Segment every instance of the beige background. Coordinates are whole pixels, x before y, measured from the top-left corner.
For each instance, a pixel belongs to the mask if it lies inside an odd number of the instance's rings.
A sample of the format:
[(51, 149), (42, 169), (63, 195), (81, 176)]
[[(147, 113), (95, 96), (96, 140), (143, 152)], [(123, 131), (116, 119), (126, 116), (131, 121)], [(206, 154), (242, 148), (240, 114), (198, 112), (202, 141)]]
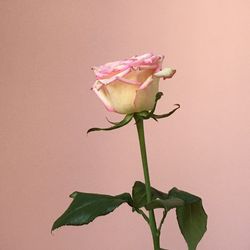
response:
[[(114, 250), (151, 250), (151, 237), (143, 220), (124, 205), (107, 217), (99, 218), (87, 227), (68, 227), (50, 234), (51, 223), (63, 212), (70, 202), (68, 195), (74, 190), (116, 194), (129, 190), (134, 181), (143, 179), (135, 128), (132, 124), (122, 129), (108, 133), (93, 133), (88, 136), (84, 133), (90, 127), (108, 125), (104, 116), (114, 120), (121, 119), (119, 115), (109, 114), (90, 90), (94, 77), (91, 66), (149, 51), (166, 55), (165, 65), (174, 67), (178, 70), (174, 78), (161, 83), (161, 89), (165, 94), (158, 107), (158, 112), (162, 113), (171, 109), (175, 103), (181, 103), (181, 110), (170, 118), (159, 122), (149, 121), (146, 125), (147, 140), (152, 182), (154, 186), (167, 191), (174, 186), (195, 193), (203, 198), (209, 218), (208, 231), (197, 249), (204, 250), (250, 250), (250, 244), (250, 191), (249, 118), (250, 12), (250, 0), (174, 0), (137, 1), (57, 0), (0, 0), (0, 148), (1, 156), (0, 195), (1, 199), (0, 214), (0, 250)], [(162, 247), (172, 250), (186, 250), (186, 245), (178, 230), (175, 215), (171, 212), (164, 227), (162, 237)]]

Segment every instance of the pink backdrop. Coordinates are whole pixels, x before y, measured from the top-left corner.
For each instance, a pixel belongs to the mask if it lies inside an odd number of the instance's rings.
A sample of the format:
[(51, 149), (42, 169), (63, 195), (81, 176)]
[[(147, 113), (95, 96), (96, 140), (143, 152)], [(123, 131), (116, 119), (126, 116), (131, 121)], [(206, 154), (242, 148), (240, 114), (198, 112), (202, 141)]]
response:
[[(81, 250), (85, 249), (122, 250), (151, 250), (151, 237), (143, 220), (124, 205), (107, 217), (99, 218), (87, 227), (68, 227), (50, 234), (51, 223), (63, 212), (70, 202), (68, 195), (74, 190), (116, 194), (129, 190), (135, 180), (143, 180), (139, 151), (135, 128), (132, 124), (122, 129), (108, 133), (93, 133), (88, 136), (84, 133), (89, 127), (107, 125), (105, 118), (120, 119), (119, 115), (109, 114), (90, 90), (94, 77), (91, 66), (149, 51), (166, 55), (165, 65), (174, 67), (178, 70), (174, 78), (161, 83), (161, 89), (165, 94), (158, 107), (158, 112), (165, 112), (171, 109), (175, 103), (181, 103), (181, 110), (169, 119), (156, 123), (150, 120), (146, 125), (147, 140), (152, 182), (159, 189), (168, 190), (174, 186), (195, 193), (203, 198), (209, 218), (208, 231), (197, 249), (204, 250), (250, 250), (250, 199), (249, 111), (250, 19), (250, 0), (209, 0), (170, 1), (164, 0), (146, 1), (49, 0), (0, 0), (0, 144), (1, 156), (0, 195), (1, 199), (0, 214), (0, 250)], [(188, 249), (178, 230), (175, 215), (171, 212), (162, 233), (162, 247), (172, 250)]]

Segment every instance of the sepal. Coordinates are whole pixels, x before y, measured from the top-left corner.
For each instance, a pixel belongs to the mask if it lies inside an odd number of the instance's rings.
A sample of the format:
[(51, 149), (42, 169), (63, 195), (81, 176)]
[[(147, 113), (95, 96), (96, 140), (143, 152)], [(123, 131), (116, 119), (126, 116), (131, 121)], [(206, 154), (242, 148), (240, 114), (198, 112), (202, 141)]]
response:
[(158, 92), (155, 97), (155, 102), (154, 106), (151, 111), (144, 111), (133, 114), (135, 115), (135, 119), (142, 119), (144, 120), (152, 118), (153, 119), (156, 121), (159, 119), (165, 118), (171, 116), (177, 110), (181, 107), (180, 106), (179, 104), (175, 104), (176, 108), (175, 108), (171, 111), (165, 114), (161, 114), (161, 115), (154, 114), (158, 101), (160, 100), (163, 95), (163, 93), (162, 92)]
[(95, 128), (97, 127), (89, 129), (87, 132), (88, 133), (95, 131), (105, 131), (117, 129), (122, 127), (126, 125), (132, 120), (133, 116), (133, 114), (127, 114), (124, 118), (124, 119), (119, 122), (114, 122), (108, 121), (114, 125), (114, 126), (106, 128)]
[(154, 113), (158, 102), (161, 98), (163, 95), (163, 93), (162, 92), (158, 92), (155, 97), (155, 103), (151, 111), (144, 111), (136, 113), (128, 114), (124, 117), (121, 121), (117, 122), (110, 121), (110, 120), (106, 118), (108, 122), (112, 124), (113, 126), (106, 128), (99, 128), (95, 127), (88, 130), (87, 133), (89, 133), (95, 131), (107, 131), (117, 129), (122, 127), (128, 124), (132, 119), (133, 118), (135, 118), (136, 122), (138, 119), (142, 119), (144, 120), (152, 118), (153, 119), (156, 121), (159, 119), (165, 118), (171, 116), (177, 110), (181, 107), (180, 106), (179, 104), (175, 104), (175, 106), (178, 106), (168, 113), (159, 115), (155, 114)]
[(153, 114), (152, 113), (152, 118), (156, 120), (157, 121), (159, 119), (166, 118), (170, 116), (174, 113), (176, 113), (174, 112), (180, 108), (180, 105), (179, 104), (175, 104), (176, 107), (177, 105), (177, 107), (168, 113), (159, 115)]

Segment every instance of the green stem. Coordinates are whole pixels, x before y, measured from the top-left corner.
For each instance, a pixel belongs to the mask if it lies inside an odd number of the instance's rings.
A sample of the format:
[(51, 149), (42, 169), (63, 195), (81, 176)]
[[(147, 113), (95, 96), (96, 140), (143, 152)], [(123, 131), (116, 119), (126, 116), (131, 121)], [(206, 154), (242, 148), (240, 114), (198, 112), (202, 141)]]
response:
[[(145, 146), (144, 128), (143, 121), (144, 120), (139, 117), (135, 116), (136, 123), (139, 140), (141, 155), (143, 167), (146, 191), (147, 203), (149, 203), (150, 202), (152, 198), (150, 182), (149, 172), (147, 160), (146, 145)], [(159, 233), (157, 229), (155, 217), (154, 212), (153, 210), (149, 210), (149, 223), (153, 240), (154, 248), (154, 250), (160, 250), (160, 244)]]

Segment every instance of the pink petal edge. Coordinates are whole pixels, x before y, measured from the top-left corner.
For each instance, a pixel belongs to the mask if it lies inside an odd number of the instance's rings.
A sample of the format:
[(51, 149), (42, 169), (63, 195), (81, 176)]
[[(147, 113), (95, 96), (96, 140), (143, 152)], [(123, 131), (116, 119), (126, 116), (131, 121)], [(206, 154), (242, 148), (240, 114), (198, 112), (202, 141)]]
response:
[(98, 88), (98, 89), (94, 87), (92, 89), (96, 94), (102, 102), (108, 111), (112, 112), (116, 112), (115, 110), (107, 100), (100, 94), (100, 89), (102, 88)]
[(114, 73), (118, 73), (119, 74), (125, 71), (129, 71), (129, 70), (142, 67), (143, 68), (144, 66), (150, 68), (156, 66), (156, 72), (160, 69), (162, 61), (163, 61), (164, 57), (163, 55), (155, 55), (152, 53), (147, 53), (142, 55), (136, 56), (134, 56), (128, 59), (117, 61), (107, 63), (98, 67), (92, 67), (95, 73), (97, 80), (102, 80), (105, 85), (108, 80), (108, 78), (113, 78), (108, 76), (111, 74), (112, 76)]

